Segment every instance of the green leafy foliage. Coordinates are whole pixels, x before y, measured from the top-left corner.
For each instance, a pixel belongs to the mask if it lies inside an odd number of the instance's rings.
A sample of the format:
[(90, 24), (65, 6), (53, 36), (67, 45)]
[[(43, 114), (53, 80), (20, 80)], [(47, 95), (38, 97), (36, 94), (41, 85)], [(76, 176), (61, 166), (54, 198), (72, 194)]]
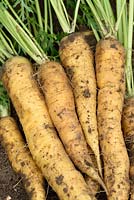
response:
[(89, 28), (91, 28), (91, 23), (95, 29), (98, 30), (98, 27), (94, 18), (91, 11), (90, 10), (88, 5), (83, 1), (80, 5), (80, 14), (78, 16), (78, 23), (82, 25), (85, 25)]
[(3, 86), (2, 82), (0, 80), (0, 117), (4, 116), (9, 115), (10, 111), (10, 102), (6, 91), (4, 87)]
[(12, 6), (16, 11), (18, 15), (22, 21), (27, 20), (26, 17), (26, 13), (25, 15), (26, 12), (31, 13), (33, 13), (32, 5), (34, 4), (34, 0), (11, 0), (10, 3)]
[[(77, 19), (77, 24), (76, 28), (78, 28), (79, 31), (79, 28), (78, 27), (83, 26), (88, 29), (91, 29), (91, 23), (93, 27), (93, 28), (97, 30), (99, 29), (95, 20), (89, 7), (85, 1), (83, 0), (81, 0), (81, 1), (78, 14)], [(73, 0), (67, 0), (65, 3), (67, 10), (71, 17), (73, 18), (72, 14), (75, 9), (76, 4), (77, 0), (71, 1)]]
[(58, 51), (59, 47), (59, 44), (61, 40), (66, 34), (62, 32), (54, 34), (54, 33), (52, 34), (44, 32), (46, 31), (40, 30), (36, 36), (36, 39), (37, 41), (40, 45), (44, 51), (48, 56), (50, 58), (56, 60), (54, 59), (59, 59), (59, 55)]

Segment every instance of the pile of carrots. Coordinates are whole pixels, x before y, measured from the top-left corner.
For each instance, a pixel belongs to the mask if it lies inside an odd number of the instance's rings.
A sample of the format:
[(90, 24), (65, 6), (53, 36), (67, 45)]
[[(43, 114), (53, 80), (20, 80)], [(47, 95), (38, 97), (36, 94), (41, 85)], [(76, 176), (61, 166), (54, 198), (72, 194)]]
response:
[[(41, 200), (45, 199), (45, 192), (43, 188), (43, 176), (45, 178), (61, 200), (96, 200), (96, 195), (102, 188), (105, 192), (108, 200), (123, 200), (134, 199), (134, 161), (133, 163), (134, 147), (133, 142), (134, 136), (133, 131), (134, 103), (130, 98), (124, 107), (125, 95), (125, 50), (123, 46), (116, 38), (109, 35), (105, 36), (97, 43), (95, 53), (91, 50), (90, 41), (90, 33), (88, 32), (75, 32), (63, 38), (60, 43), (59, 50), (60, 62), (51, 61), (41, 53), (38, 59), (40, 61), (35, 60), (39, 65), (36, 73), (33, 69), (32, 63), (26, 58), (18, 55), (14, 56), (11, 55), (4, 64), (1, 77), (2, 82), (10, 98), (18, 116), (25, 135), (28, 148), (24, 148), (25, 144), (18, 128), (13, 118), (10, 115), (0, 116), (0, 139), (7, 152), (13, 168), (24, 177), (25, 186), (29, 194), (31, 200)], [(127, 147), (131, 151), (128, 155)], [(127, 108), (130, 102), (131, 107)], [(125, 140), (128, 141), (126, 147)]]

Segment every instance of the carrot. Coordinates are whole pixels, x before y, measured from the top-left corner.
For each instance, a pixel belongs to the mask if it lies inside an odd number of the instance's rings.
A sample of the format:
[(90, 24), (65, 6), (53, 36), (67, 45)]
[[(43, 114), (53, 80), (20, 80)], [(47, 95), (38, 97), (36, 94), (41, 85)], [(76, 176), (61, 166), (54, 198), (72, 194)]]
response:
[[(24, 183), (25, 188), (29, 196), (29, 199), (34, 200), (45, 200), (45, 191), (43, 185), (43, 176), (38, 168), (35, 164), (33, 160), (29, 150), (26, 145), (23, 139), (15, 121), (11, 116), (11, 112), (10, 103), (9, 97), (3, 85), (1, 79), (0, 82), (0, 141), (5, 148), (6, 151), (11, 164), (15, 172), (20, 174)], [(1, 63), (5, 64), (5, 59), (12, 57), (16, 52), (11, 41), (10, 40), (1, 29), (0, 32), (0, 59)], [(0, 71), (0, 75), (2, 74), (1, 69)]]
[[(9, 4), (8, 2), (8, 4), (9, 8), (15, 17), (16, 18), (18, 19), (19, 23), (17, 23), (15, 19), (14, 19), (4, 7), (1, 9), (0, 10), (0, 19), (2, 23), (5, 27), (15, 39), (23, 49), (25, 51), (39, 64), (45, 63), (45, 62), (49, 61), (48, 57), (47, 57), (37, 42), (34, 38), (26, 27), (23, 23), (18, 17)], [(13, 24), (13, 26), (14, 27), (8, 26), (9, 22)], [(19, 32), (17, 31), (16, 30), (16, 26), (18, 30), (19, 28)], [(15, 34), (12, 33), (15, 32)], [(6, 23), (7, 21), (8, 23)], [(16, 34), (16, 38), (15, 36)]]
[(94, 180), (98, 181), (105, 189), (105, 187), (97, 172), (94, 168), (88, 149), (86, 141), (77, 117), (75, 109), (74, 98), (71, 87), (68, 80), (66, 75), (62, 67), (59, 63), (53, 62), (52, 61), (41, 65), (39, 69), (39, 77), (40, 83), (44, 93), (46, 102), (50, 115), (55, 126), (63, 143), (68, 154), (74, 163), (81, 171), (89, 176)]
[(89, 192), (90, 190), (91, 195), (95, 197), (99, 191), (100, 190), (100, 186), (97, 181), (95, 181), (88, 176), (86, 174), (84, 178), (87, 185), (88, 187)]
[(130, 162), (130, 176), (131, 192), (131, 199), (134, 199), (134, 141), (133, 143), (134, 139), (134, 99), (132, 96), (131, 98), (127, 98), (125, 101), (124, 107), (123, 109), (122, 122), (122, 126), (124, 134), (124, 136), (126, 144), (128, 151)]
[(98, 168), (101, 175), (101, 166), (100, 157), (97, 126), (96, 113), (96, 82), (94, 69), (93, 62), (93, 54), (91, 50), (89, 45), (86, 40), (90, 40), (90, 36), (88, 39), (88, 35), (81, 33), (74, 33), (66, 37), (61, 41), (60, 46), (59, 52), (61, 61), (64, 67), (71, 82), (71, 84), (73, 88), (77, 110), (78, 116), (88, 144), (92, 150), (95, 155), (97, 162)]
[[(130, 0), (128, 6), (126, 3), (126, 11), (128, 8), (128, 15), (127, 12), (124, 12), (125, 21), (123, 28), (126, 35), (124, 36), (126, 36), (123, 41), (124, 46), (126, 49), (126, 62), (125, 66), (126, 80), (126, 92), (125, 101), (123, 109), (122, 120), (122, 127), (127, 148), (130, 161), (130, 168), (129, 172), (130, 176), (130, 199), (133, 200), (134, 198), (134, 157), (133, 159), (134, 153), (134, 124), (133, 126), (134, 118), (134, 83), (133, 64), (133, 60), (132, 62), (133, 56), (132, 52), (133, 44), (133, 32), (134, 12), (134, 1), (132, 0)], [(123, 34), (121, 34), (121, 35), (123, 39)]]
[(59, 139), (58, 138), (50, 118), (43, 98), (33, 77), (33, 73), (31, 64), (26, 58), (20, 57), (14, 57), (5, 62), (5, 69), (3, 75), (2, 80), (7, 90), (16, 110), (24, 130), (24, 131), (28, 145), (34, 160), (51, 186), (58, 195), (60, 199), (65, 200), (86, 200), (95, 199), (90, 196), (88, 191), (87, 186), (81, 174), (77, 171), (67, 155)]
[(19, 131), (16, 123), (14, 119), (10, 117), (5, 117), (0, 120), (0, 135), (1, 141), (7, 153), (9, 159), (14, 170), (21, 175), (25, 188), (31, 200), (42, 200), (46, 199), (45, 196), (45, 191), (43, 187), (43, 177), (41, 173), (35, 164), (25, 143)]
[(128, 199), (129, 191), (129, 161), (127, 152), (124, 141), (123, 136), (121, 129), (121, 120), (122, 110), (124, 99), (125, 87), (124, 70), (125, 58), (125, 54), (123, 46), (115, 39), (111, 38), (106, 38), (108, 39), (103, 39), (98, 42), (96, 49), (96, 53), (95, 57), (96, 61), (96, 71), (98, 90), (99, 88), (98, 95), (98, 108), (97, 112), (98, 122), (98, 127), (100, 139), (100, 144), (102, 152), (104, 164), (104, 180), (109, 192), (108, 199), (111, 200), (115, 199), (119, 199), (123, 200)]
[[(97, 101), (98, 105), (97, 110), (98, 132), (99, 132), (100, 144), (104, 166), (104, 179), (106, 186), (108, 190), (108, 200), (127, 200), (129, 197), (129, 191), (130, 187), (129, 180), (129, 160), (121, 128), (121, 118), (125, 92), (125, 53), (124, 48), (117, 40), (117, 31), (123, 31), (119, 28), (121, 24), (124, 24), (125, 17), (122, 13), (127, 10), (124, 7), (126, 1), (116, 1), (116, 3), (119, 2), (119, 6), (115, 7), (120, 10), (117, 14), (118, 18), (116, 22), (109, 0), (102, 1), (94, 0), (90, 1), (86, 0), (92, 14), (93, 19), (95, 22), (97, 27), (97, 31), (91, 22), (91, 26), (93, 30), (98, 41), (96, 48), (95, 58), (96, 66), (96, 75), (98, 91), (98, 96)], [(121, 16), (124, 19), (121, 22)], [(125, 31), (123, 36), (125, 38)], [(100, 37), (103, 38), (99, 41)]]

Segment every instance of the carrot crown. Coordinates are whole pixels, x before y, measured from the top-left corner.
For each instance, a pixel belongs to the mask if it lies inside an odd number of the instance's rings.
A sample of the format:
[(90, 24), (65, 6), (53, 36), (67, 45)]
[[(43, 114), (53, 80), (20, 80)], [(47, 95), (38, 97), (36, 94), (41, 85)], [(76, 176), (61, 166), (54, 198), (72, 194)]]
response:
[(68, 14), (65, 6), (63, 0), (57, 0), (59, 1), (52, 0), (48, 0), (50, 1), (53, 8), (55, 12), (58, 19), (60, 25), (63, 31), (63, 32), (67, 33), (71, 33), (75, 31), (76, 24), (78, 13), (79, 8), (80, 4), (80, 1), (82, 0), (77, 0), (74, 13), (74, 17), (72, 21), (72, 23), (71, 23), (69, 18), (71, 17)]
[[(132, 61), (132, 52), (133, 34), (134, 16), (134, 2), (133, 0), (129, 0), (129, 3), (125, 2), (125, 7), (124, 5), (123, 13), (121, 17), (121, 22), (120, 20), (119, 28), (117, 33), (117, 37), (118, 39), (123, 45), (126, 51), (126, 62), (125, 67), (126, 83), (127, 89), (126, 93), (126, 97), (129, 97), (134, 96), (134, 83)], [(116, 3), (117, 17), (118, 17), (121, 7), (123, 0), (117, 0)]]
[[(92, 15), (97, 25), (97, 29), (94, 27), (92, 19), (90, 24), (93, 31), (98, 42), (102, 38), (109, 37), (109, 36), (117, 38), (123, 45), (126, 50), (126, 65), (125, 70), (126, 74), (127, 96), (134, 96), (134, 86), (132, 64), (132, 44), (133, 38), (134, 4), (134, 0), (129, 0), (128, 4), (126, 0), (116, 0), (116, 18), (109, 0), (78, 0), (75, 7), (74, 18), (70, 24), (70, 17), (67, 12), (63, 0), (57, 0), (59, 1), (51, 0), (44, 0), (44, 15), (43, 17), (39, 4), (39, 0), (34, 0), (31, 7), (33, 14), (33, 20), (37, 20), (38, 26), (41, 29), (46, 32), (49, 30), (52, 35), (53, 30), (52, 7), (55, 12), (61, 27), (64, 32), (70, 33), (75, 31), (77, 17), (78, 15), (79, 6), (85, 4), (88, 6), (92, 13)], [(0, 21), (3, 25), (22, 48), (24, 52), (28, 54), (36, 63), (40, 64), (49, 60), (48, 56), (46, 54), (36, 40), (34, 36), (38, 31), (38, 29), (35, 23), (29, 23), (30, 16), (26, 11), (27, 27), (23, 21), (20, 16), (18, 16), (10, 4), (8, 0), (3, 0), (0, 6)], [(11, 10), (11, 15), (5, 6), (5, 5)]]
[[(126, 81), (127, 90), (126, 95), (129, 96), (134, 96), (134, 82), (133, 78), (132, 59), (132, 47), (133, 35), (134, 15), (134, 2), (133, 0), (129, 0), (128, 4), (126, 0), (116, 0), (116, 19), (114, 13), (109, 0), (101, 0), (103, 1), (97, 0), (82, 0), (81, 3), (84, 4), (88, 5), (92, 13), (92, 15), (96, 23), (98, 28), (96, 30), (94, 27), (91, 20), (91, 29), (92, 27), (94, 33), (97, 40), (98, 42), (101, 38), (110, 37), (108, 36), (114, 37), (120, 41), (124, 47), (126, 51), (126, 63), (125, 67)], [(117, 22), (116, 20), (117, 17)]]

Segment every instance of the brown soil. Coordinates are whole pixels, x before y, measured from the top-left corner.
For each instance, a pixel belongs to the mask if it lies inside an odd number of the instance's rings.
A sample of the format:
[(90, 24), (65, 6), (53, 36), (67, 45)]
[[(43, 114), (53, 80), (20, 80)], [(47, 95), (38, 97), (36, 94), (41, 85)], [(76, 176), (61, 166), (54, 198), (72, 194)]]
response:
[(7, 155), (4, 150), (2, 146), (0, 144), (0, 200), (9, 200), (7, 199), (16, 200), (28, 200), (28, 197), (23, 186), (22, 180), (20, 176), (18, 175), (13, 171), (8, 159)]
[[(14, 172), (11, 166), (6, 153), (4, 149), (0, 143), (0, 200), (29, 200), (28, 196), (27, 195), (23, 186), (23, 183), (21, 177)], [(54, 191), (49, 187), (48, 187), (46, 183), (46, 189), (48, 193), (47, 196), (47, 200), (58, 200), (58, 198)]]
[[(11, 166), (6, 153), (4, 149), (0, 143), (0, 200), (30, 200), (23, 186), (22, 178), (17, 174), (14, 172)], [(53, 190), (49, 187), (48, 188), (48, 184), (45, 184), (46, 187), (45, 187), (48, 194), (47, 195), (47, 200), (59, 200), (57, 196)]]

